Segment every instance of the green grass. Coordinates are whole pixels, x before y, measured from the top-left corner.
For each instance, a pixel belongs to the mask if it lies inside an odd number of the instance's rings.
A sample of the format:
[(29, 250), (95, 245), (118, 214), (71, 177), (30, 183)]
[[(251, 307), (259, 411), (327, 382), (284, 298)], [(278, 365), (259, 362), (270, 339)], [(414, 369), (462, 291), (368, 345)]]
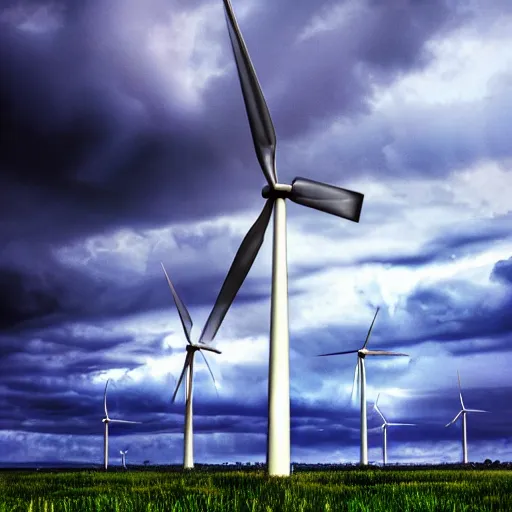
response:
[(425, 470), (403, 471), (354, 470), (348, 471), (298, 472), (287, 479), (270, 479), (260, 472), (180, 472), (136, 471), (104, 473), (95, 471), (38, 473), (13, 471), (0, 473), (0, 512), (69, 512), (117, 511), (124, 512), (174, 512), (191, 511), (254, 512), (359, 511), (408, 512), (508, 511), (512, 511), (512, 472), (504, 470), (489, 471)]

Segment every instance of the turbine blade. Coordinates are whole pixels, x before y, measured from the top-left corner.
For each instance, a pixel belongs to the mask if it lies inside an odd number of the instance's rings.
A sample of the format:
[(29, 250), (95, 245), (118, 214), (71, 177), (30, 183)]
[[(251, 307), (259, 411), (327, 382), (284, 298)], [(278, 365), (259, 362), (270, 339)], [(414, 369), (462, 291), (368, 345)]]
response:
[(378, 313), (380, 309), (380, 307), (377, 307), (376, 312), (373, 319), (366, 337), (364, 344), (362, 348), (366, 348), (368, 342), (376, 319)]
[(213, 373), (205, 355), (202, 350), (199, 350), (199, 351), (205, 362), (209, 372), (212, 378), (216, 392), (217, 396), (219, 397), (218, 391), (217, 388), (217, 384)]
[(276, 137), (274, 128), (267, 105), (245, 43), (233, 11), (230, 0), (224, 0), (228, 30), (239, 78), (256, 154), (265, 177), (270, 186), (274, 187), (277, 181), (277, 177), (275, 165)]
[(408, 354), (395, 352), (382, 350), (370, 350), (366, 352), (367, 357), (368, 356), (377, 356), (381, 355), (384, 356), (409, 356)]
[(378, 407), (376, 403), (374, 406), (374, 408), (378, 413), (381, 417), (385, 424), (387, 424), (386, 418), (384, 416)]
[(107, 380), (104, 392), (104, 409), (105, 415), (108, 419), (107, 402), (107, 390), (110, 379), (107, 379)]
[(376, 400), (375, 405), (375, 407), (377, 407), (379, 398), (380, 398), (380, 393), (379, 393)]
[(190, 339), (191, 335), (191, 330), (193, 323), (186, 307), (181, 300), (174, 287), (170, 279), (162, 262), (161, 261), (161, 265), (163, 270), (169, 286), (176, 306), (178, 311), (185, 335), (187, 340), (189, 344), (192, 344)]
[(469, 409), (465, 409), (465, 412), (470, 412), (483, 413), (487, 413), (490, 412), (485, 410)]
[(237, 252), (217, 298), (216, 302), (207, 320), (200, 337), (198, 343), (207, 343), (213, 340), (223, 320), (237, 293), (249, 272), (260, 249), (263, 242), (266, 229), (270, 220), (274, 199), (268, 199), (260, 215), (247, 234), (241, 244)]
[(192, 352), (187, 352), (187, 353), (182, 371), (179, 378), (178, 382), (171, 400), (171, 404), (175, 403), (176, 396), (183, 380), (185, 373), (187, 368), (190, 363), (191, 357)]
[(388, 423), (388, 425), (393, 426), (416, 426), (416, 424), (402, 423)]
[(142, 423), (137, 421), (119, 420), (115, 419), (111, 419), (110, 422), (113, 423), (122, 423), (135, 424), (139, 424)]
[(318, 357), (331, 356), (336, 355), (340, 355), (356, 353), (359, 351), (357, 350), (352, 350), (348, 351), (344, 351), (332, 353), (322, 354), (315, 356)]
[[(356, 364), (354, 374), (354, 378), (351, 395), (351, 402), (353, 405), (359, 395), (360, 390), (359, 389), (359, 358)], [(355, 390), (355, 395), (354, 393)]]
[(361, 193), (315, 181), (308, 179), (297, 177), (292, 181), (292, 188), (289, 198), (293, 202), (356, 222), (359, 222), (364, 197)]
[(447, 427), (451, 425), (456, 422), (459, 417), (463, 412), (464, 411), (459, 411), (459, 412), (452, 421), (448, 423), (448, 424), (444, 426)]
[(465, 408), (463, 401), (461, 385), (460, 379), (460, 375), (458, 369), (457, 372), (458, 379), (459, 393), (460, 401), (461, 403), (462, 409), (466, 409)]

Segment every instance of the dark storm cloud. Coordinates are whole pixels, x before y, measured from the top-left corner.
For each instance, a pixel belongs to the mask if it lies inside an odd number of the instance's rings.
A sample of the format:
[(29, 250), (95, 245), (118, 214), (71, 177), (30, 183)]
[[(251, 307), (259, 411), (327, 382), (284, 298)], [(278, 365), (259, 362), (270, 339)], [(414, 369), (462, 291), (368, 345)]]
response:
[(512, 256), (507, 260), (501, 260), (496, 263), (491, 274), (491, 280), (497, 280), (503, 282), (507, 284), (512, 284)]
[(183, 216), (191, 202), (182, 190), (192, 189), (200, 171), (209, 171), (217, 165), (219, 160), (209, 141), (193, 126), (198, 120), (185, 120), (175, 105), (175, 112), (164, 116), (150, 84), (144, 84), (144, 69), (138, 69), (140, 76), (122, 76), (135, 70), (115, 58), (119, 49), (108, 45), (98, 47), (89, 20), (74, 17), (62, 30), (51, 36), (41, 37), (23, 33), (3, 24), (0, 58), (2, 129), (3, 136), (0, 151), (0, 166), (2, 170), (2, 213), (17, 221), (4, 235), (22, 237), (68, 238), (92, 231), (104, 231), (121, 224), (144, 224), (151, 217), (155, 223)]
[[(0, 286), (3, 292), (0, 296), (0, 329), (13, 332), (29, 328), (36, 328), (69, 322), (88, 321), (102, 321), (157, 310), (165, 310), (169, 316), (177, 314), (174, 303), (163, 273), (159, 267), (147, 277), (143, 276), (119, 282), (118, 277), (115, 273), (109, 278), (101, 278), (94, 275), (88, 267), (79, 267), (73, 268), (61, 262), (52, 255), (41, 251), (34, 265), (30, 262), (30, 255), (25, 255), (26, 264), (20, 264), (19, 258), (14, 267), (3, 267), (0, 261)], [(181, 298), (189, 308), (200, 306), (213, 307), (225, 275), (216, 273), (203, 277), (186, 276), (181, 273), (171, 277)], [(259, 280), (250, 280), (242, 289), (236, 300), (236, 305), (268, 298), (268, 293), (259, 292)]]
[[(508, 336), (512, 330), (512, 319), (509, 313), (512, 303), (512, 294), (508, 294), (499, 302), (486, 300), (489, 296), (477, 287), (463, 281), (451, 280), (439, 284), (434, 287), (420, 286), (409, 295), (405, 308), (416, 320), (416, 333), (412, 336), (417, 342), (421, 339), (431, 341), (460, 341), (475, 338), (483, 337), (490, 340), (488, 350), (506, 349), (509, 344)], [(474, 352), (480, 352), (482, 347), (474, 347)], [(493, 339), (500, 344), (492, 343)], [(459, 349), (464, 351), (464, 345)]]
[[(207, 93), (204, 112), (183, 111), (177, 91), (163, 89), (157, 71), (148, 64), (141, 42), (142, 33), (171, 11), (161, 2), (153, 2), (136, 27), (113, 30), (122, 4), (114, 3), (108, 11), (102, 2), (65, 5), (62, 28), (46, 35), (23, 32), (4, 20), (0, 37), (0, 106), (2, 117), (0, 151), (2, 217), (9, 220), (0, 226), (0, 237), (9, 249), (6, 256), (14, 260), (37, 251), (40, 258), (47, 241), (64, 242), (97, 232), (107, 233), (118, 226), (148, 226), (242, 205), (242, 188), (222, 206), (208, 187), (217, 190), (233, 170), (233, 155), (223, 156), (227, 140), (233, 150), (239, 135), (247, 140), (239, 157), (252, 152), (236, 75), (232, 73), (214, 80)], [(389, 76), (425, 64), (425, 41), (466, 19), (441, 1), (433, 5), (411, 4), (386, 8), (370, 3), (359, 6), (348, 34), (331, 31), (297, 44), (293, 60), (284, 41), (291, 44), (314, 15), (325, 13), (334, 3), (302, 4), (291, 9), (285, 2), (269, 13), (259, 9), (254, 16), (265, 23), (243, 23), (248, 41), (259, 39), (252, 52), (263, 81), (272, 76), (280, 100), (275, 116), (286, 137), (306, 128), (305, 122), (313, 112), (320, 116), (350, 110), (349, 105), (364, 102), (369, 86), (355, 76), (356, 62), (364, 62), (380, 76)], [(81, 314), (123, 314), (166, 305), (163, 289), (149, 282), (136, 291), (127, 287), (110, 300), (106, 284), (88, 282), (79, 275), (62, 268), (52, 270), (63, 278), (50, 278), (51, 285), (43, 288), (36, 278), (28, 282), (27, 273), (7, 268), (0, 277), (9, 292), (1, 298), (0, 324), (6, 329), (44, 316), (50, 321), (62, 320), (58, 315)], [(228, 41), (224, 36), (225, 62), (232, 62)], [(347, 44), (333, 45), (332, 37), (341, 37)], [(284, 69), (285, 59), (289, 73), (276, 75), (275, 69)], [(238, 169), (233, 184), (243, 187)], [(328, 69), (336, 70), (330, 81), (324, 79)], [(83, 291), (79, 296), (68, 284), (72, 282)], [(194, 191), (194, 201), (182, 192), (186, 190)], [(373, 30), (359, 30), (360, 23)], [(304, 70), (304, 61), (314, 69)], [(255, 171), (253, 181), (262, 179)], [(332, 48), (342, 48), (340, 56)]]
[[(76, 380), (55, 376), (35, 377), (28, 381), (21, 377), (6, 379), (9, 390), (0, 397), (2, 406), (6, 412), (1, 424), (4, 429), (12, 428), (29, 432), (60, 433), (68, 433), (72, 431), (79, 435), (95, 433), (98, 429), (98, 423), (104, 415), (103, 404), (104, 383), (96, 385), (93, 392), (88, 392), (90, 385), (77, 385)], [(165, 404), (153, 395), (145, 397), (131, 393), (127, 390), (118, 388), (114, 382), (110, 385), (107, 399), (109, 414), (112, 418), (140, 420), (140, 407), (143, 402), (151, 401), (156, 404), (156, 412), (165, 412)], [(142, 424), (137, 427), (140, 432), (147, 431), (147, 427)], [(126, 427), (121, 425), (120, 432), (125, 431)]]
[(62, 347), (60, 355), (48, 355), (46, 351), (46, 343), (42, 343), (44, 348), (39, 354), (31, 356), (24, 354), (17, 354), (8, 356), (2, 359), (0, 366), (5, 381), (8, 382), (8, 377), (17, 375), (21, 372), (33, 376), (35, 383), (39, 377), (43, 378), (51, 376), (66, 376), (80, 374), (87, 372), (105, 371), (118, 368), (122, 369), (127, 368), (133, 369), (140, 365), (140, 362), (129, 356), (124, 357), (118, 354), (114, 355), (106, 355), (99, 353), (86, 353), (72, 350), (68, 347)]
[[(3, 21), (1, 34), (0, 103), (2, 114), (0, 164), (2, 171), (2, 214), (16, 219), (3, 236), (44, 237), (55, 240), (125, 225), (153, 225), (180, 218), (202, 215), (243, 205), (241, 194), (230, 196), (229, 202), (220, 204), (222, 184), (229, 176), (237, 188), (243, 185), (233, 172), (233, 154), (240, 136), (245, 140), (241, 155), (246, 159), (251, 146), (235, 74), (215, 78), (205, 97), (206, 112), (183, 112), (177, 92), (163, 89), (157, 70), (149, 65), (142, 37), (170, 8), (161, 2), (153, 2), (135, 26), (117, 27), (121, 4), (116, 1), (109, 9), (100, 1), (65, 9), (63, 27), (49, 34), (26, 33)], [(285, 137), (305, 129), (311, 114), (322, 116), (360, 108), (370, 91), (367, 76), (358, 78), (356, 62), (364, 62), (376, 75), (390, 77), (425, 63), (425, 41), (463, 20), (441, 0), (431, 5), (410, 4), (400, 7), (383, 7), (370, 3), (360, 7), (348, 34), (342, 34), (342, 44), (333, 44), (332, 37), (340, 37), (336, 30), (300, 43), (291, 61), (288, 48), (313, 15), (321, 13), (333, 3), (290, 5), (282, 3), (269, 14), (259, 10), (252, 24), (243, 23), (249, 42), (258, 34), (258, 45), (252, 44), (254, 58), (264, 80), (273, 75), (268, 94), (275, 104), (275, 93), (282, 99), (275, 110), (276, 122)], [(232, 60), (226, 35), (223, 42), (226, 63)], [(195, 207), (185, 193), (193, 190)], [(287, 74), (276, 74), (276, 69), (288, 69)], [(256, 170), (252, 181), (262, 180)], [(305, 72), (304, 62), (314, 67)], [(254, 168), (253, 154), (248, 161)], [(126, 8), (133, 15), (133, 5)]]

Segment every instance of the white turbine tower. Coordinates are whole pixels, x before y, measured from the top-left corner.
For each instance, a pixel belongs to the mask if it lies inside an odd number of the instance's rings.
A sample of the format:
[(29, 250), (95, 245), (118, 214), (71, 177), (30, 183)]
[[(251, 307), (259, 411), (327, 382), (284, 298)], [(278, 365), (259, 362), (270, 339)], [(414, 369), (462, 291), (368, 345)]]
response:
[(381, 417), (384, 423), (381, 426), (383, 434), (383, 465), (386, 465), (387, 461), (387, 428), (390, 426), (414, 426), (417, 424), (401, 423), (389, 423), (386, 419), (381, 411), (378, 406), (378, 401), (380, 396), (380, 392), (374, 405), (374, 408), (378, 413)]
[(380, 308), (377, 308), (376, 312), (368, 332), (366, 339), (362, 348), (357, 350), (344, 351), (319, 355), (319, 357), (357, 353), (358, 357), (357, 363), (355, 369), (352, 393), (352, 398), (354, 395), (354, 389), (357, 384), (360, 395), (360, 420), (361, 424), (360, 429), (361, 440), (360, 455), (360, 465), (368, 465), (367, 419), (366, 388), (366, 376), (364, 360), (366, 356), (408, 356), (408, 354), (381, 350), (370, 350), (366, 349), (375, 320)]
[[(183, 380), (186, 374), (185, 385), (185, 416), (184, 439), (184, 469), (193, 469), (194, 465), (193, 448), (193, 369), (195, 352), (199, 352), (202, 356), (212, 378), (217, 392), (217, 385), (212, 371), (203, 351), (208, 351), (221, 354), (219, 350), (205, 344), (207, 342), (212, 341), (216, 334), (229, 307), (219, 313), (217, 310), (212, 311), (204, 327), (197, 344), (191, 343), (191, 331), (193, 323), (186, 307), (178, 295), (165, 269), (163, 263), (161, 263), (165, 275), (178, 311), (187, 342), (186, 349), (187, 352), (183, 368), (170, 403), (175, 403), (176, 396)], [(216, 302), (218, 303), (223, 300), (222, 289)]]
[(286, 242), (286, 208), (285, 199), (355, 222), (359, 221), (364, 196), (360, 193), (303, 178), (295, 178), (291, 185), (278, 183), (275, 163), (276, 137), (271, 118), (252, 63), (229, 0), (223, 0), (230, 39), (257, 158), (268, 184), (262, 189), (262, 196), (267, 200), (260, 215), (242, 242), (221, 290), (222, 300), (215, 305), (212, 314), (221, 315), (228, 308), (246, 277), (263, 242), (266, 229), (275, 205), (274, 220), (269, 364), (267, 460), (267, 469), (270, 476), (290, 476), (290, 404), (289, 359), (288, 292)]
[(104, 394), (104, 406), (105, 416), (102, 420), (105, 426), (104, 427), (104, 469), (107, 470), (108, 466), (108, 441), (109, 427), (109, 423), (139, 424), (140, 422), (124, 420), (112, 419), (109, 417), (107, 407), (107, 390), (110, 379), (108, 379), (106, 383)]
[(464, 465), (468, 463), (467, 442), (467, 422), (466, 415), (468, 412), (483, 413), (489, 412), (484, 410), (470, 409), (466, 409), (463, 402), (461, 386), (460, 381), (460, 376), (458, 370), (457, 371), (459, 390), (459, 395), (462, 408), (454, 418), (453, 420), (448, 423), (445, 427), (449, 427), (451, 425), (456, 422), (460, 415), (462, 414), (462, 441), (463, 461)]
[(128, 449), (124, 450), (120, 450), (121, 457), (123, 469), (127, 469), (126, 464), (126, 455), (128, 451)]

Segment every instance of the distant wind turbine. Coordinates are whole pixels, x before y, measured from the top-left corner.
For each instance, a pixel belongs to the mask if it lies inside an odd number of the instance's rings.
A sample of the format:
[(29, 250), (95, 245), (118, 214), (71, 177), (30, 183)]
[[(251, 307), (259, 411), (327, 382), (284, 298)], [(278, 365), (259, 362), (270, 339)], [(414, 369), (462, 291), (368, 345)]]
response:
[(378, 406), (378, 401), (380, 396), (380, 392), (374, 405), (374, 408), (378, 413), (381, 417), (384, 423), (381, 426), (383, 434), (383, 465), (386, 465), (387, 461), (387, 428), (390, 426), (414, 426), (417, 424), (401, 423), (389, 423), (386, 419), (381, 411)]
[(107, 390), (110, 379), (108, 379), (106, 383), (104, 394), (104, 404), (105, 418), (101, 420), (105, 424), (104, 431), (104, 469), (107, 470), (108, 466), (108, 443), (109, 423), (114, 423), (137, 424), (142, 422), (122, 420), (115, 419), (111, 419), (108, 414), (107, 405)]
[(473, 409), (466, 409), (463, 402), (459, 371), (457, 370), (458, 381), (459, 389), (459, 395), (462, 408), (454, 418), (453, 420), (448, 423), (445, 427), (448, 427), (456, 422), (462, 413), (462, 441), (463, 461), (464, 465), (468, 463), (467, 436), (467, 424), (466, 415), (468, 412), (483, 413), (489, 412), (489, 411)]
[(354, 390), (357, 384), (360, 395), (360, 420), (361, 424), (360, 429), (361, 440), (360, 455), (360, 465), (368, 465), (367, 418), (366, 391), (366, 375), (364, 362), (365, 356), (408, 356), (408, 354), (381, 350), (370, 350), (366, 349), (375, 320), (380, 308), (377, 308), (376, 312), (368, 332), (366, 339), (362, 348), (357, 350), (344, 351), (319, 355), (318, 357), (349, 354), (357, 353), (358, 357), (357, 363), (355, 369), (352, 391), (352, 397), (354, 397)]
[(127, 469), (126, 464), (126, 454), (128, 451), (128, 449), (124, 450), (120, 450), (121, 457), (122, 461), (122, 466), (125, 468), (123, 469)]
[(186, 307), (178, 295), (165, 269), (163, 263), (160, 263), (164, 272), (180, 317), (186, 339), (188, 343), (186, 346), (186, 356), (183, 368), (170, 403), (175, 403), (176, 396), (183, 380), (186, 374), (185, 385), (185, 399), (186, 403), (185, 412), (184, 445), (184, 469), (193, 469), (194, 465), (193, 448), (193, 371), (194, 357), (196, 352), (200, 353), (204, 360), (214, 383), (217, 394), (217, 384), (212, 371), (203, 351), (208, 351), (221, 354), (219, 350), (208, 345), (206, 343), (213, 340), (217, 332), (228, 309), (227, 307), (221, 314), (216, 314), (212, 311), (204, 327), (197, 344), (191, 343), (191, 331), (193, 323)]

